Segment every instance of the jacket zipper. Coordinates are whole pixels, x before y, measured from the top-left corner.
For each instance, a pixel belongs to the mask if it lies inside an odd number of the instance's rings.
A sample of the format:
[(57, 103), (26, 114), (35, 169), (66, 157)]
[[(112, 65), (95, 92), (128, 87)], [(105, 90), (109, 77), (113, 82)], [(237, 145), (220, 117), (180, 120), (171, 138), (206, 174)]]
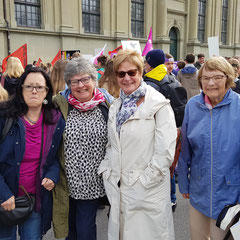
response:
[(212, 219), (212, 202), (213, 186), (212, 172), (213, 168), (213, 146), (212, 141), (213, 143), (212, 136), (212, 109), (210, 110), (211, 124), (211, 131), (210, 129), (211, 133), (211, 186), (210, 201), (210, 216)]

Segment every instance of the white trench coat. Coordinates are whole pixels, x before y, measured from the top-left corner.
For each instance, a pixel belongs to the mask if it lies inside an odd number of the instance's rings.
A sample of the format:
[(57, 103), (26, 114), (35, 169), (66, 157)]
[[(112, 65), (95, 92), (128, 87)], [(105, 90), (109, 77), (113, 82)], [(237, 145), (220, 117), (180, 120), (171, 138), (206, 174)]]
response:
[(175, 146), (175, 142), (177, 134), (175, 121), (173, 112), (168, 101), (165, 97), (150, 86), (146, 86), (147, 90), (144, 101), (134, 114), (121, 126), (120, 139), (116, 130), (116, 116), (121, 105), (120, 99), (115, 100), (110, 108), (108, 126), (108, 143), (106, 156), (99, 168), (99, 174), (103, 173), (103, 178), (106, 191), (111, 207), (108, 229), (108, 240), (174, 240), (174, 231), (171, 204), (170, 195), (170, 176), (169, 169), (174, 158)]

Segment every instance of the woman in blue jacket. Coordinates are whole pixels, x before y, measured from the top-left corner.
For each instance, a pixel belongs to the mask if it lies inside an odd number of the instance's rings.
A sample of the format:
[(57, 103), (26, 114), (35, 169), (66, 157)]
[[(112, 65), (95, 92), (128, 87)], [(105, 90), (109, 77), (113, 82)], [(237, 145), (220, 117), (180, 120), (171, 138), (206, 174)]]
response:
[[(22, 74), (17, 84), (15, 96), (10, 100), (0, 104), (0, 137), (7, 119), (12, 118), (14, 121), (6, 136), (0, 145), (0, 201), (1, 207), (8, 211), (15, 209), (15, 197), (20, 196), (24, 194), (20, 188), (23, 185), (27, 192), (34, 194), (36, 199), (34, 210), (29, 218), (22, 224), (18, 226), (18, 231), (21, 239), (41, 239), (43, 234), (51, 227), (52, 209), (52, 190), (57, 182), (59, 177), (59, 167), (57, 155), (58, 150), (65, 124), (61, 116), (60, 112), (54, 109), (52, 102), (52, 94), (53, 92), (50, 79), (44, 71), (38, 68), (33, 68)], [(0, 222), (0, 239), (16, 239), (16, 234), (17, 226), (9, 227)]]
[(186, 106), (184, 119), (182, 127), (182, 151), (180, 155), (178, 168), (179, 174), (179, 188), (184, 198), (190, 198), (190, 231), (192, 240), (209, 239), (223, 239), (227, 232), (216, 227), (216, 220), (221, 210), (228, 204), (235, 204), (240, 201), (240, 123), (240, 96), (230, 89), (234, 84), (234, 72), (232, 67), (223, 57), (215, 57), (208, 60), (199, 71), (198, 78), (199, 84), (203, 91), (198, 95), (190, 99)]

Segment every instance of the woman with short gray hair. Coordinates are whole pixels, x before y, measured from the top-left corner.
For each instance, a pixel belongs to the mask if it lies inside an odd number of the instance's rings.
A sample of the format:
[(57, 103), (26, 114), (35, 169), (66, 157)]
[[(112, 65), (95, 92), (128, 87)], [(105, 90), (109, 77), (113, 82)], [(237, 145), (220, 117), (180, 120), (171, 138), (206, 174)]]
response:
[[(105, 151), (107, 142), (107, 130), (108, 108), (104, 95), (96, 86), (97, 72), (92, 63), (83, 57), (79, 57), (68, 62), (65, 69), (64, 78), (69, 88), (69, 94), (58, 94), (55, 98), (55, 102), (60, 109), (66, 121), (65, 136), (61, 154), (60, 152), (62, 170), (59, 184), (55, 187), (54, 204), (54, 208), (53, 212), (55, 236), (58, 238), (68, 237), (66, 239), (96, 240), (96, 214), (98, 207), (99, 199), (105, 195), (105, 191), (103, 185), (102, 177), (97, 174), (97, 170), (105, 155)], [(69, 202), (69, 212), (67, 206)], [(65, 217), (69, 214), (68, 219)]]

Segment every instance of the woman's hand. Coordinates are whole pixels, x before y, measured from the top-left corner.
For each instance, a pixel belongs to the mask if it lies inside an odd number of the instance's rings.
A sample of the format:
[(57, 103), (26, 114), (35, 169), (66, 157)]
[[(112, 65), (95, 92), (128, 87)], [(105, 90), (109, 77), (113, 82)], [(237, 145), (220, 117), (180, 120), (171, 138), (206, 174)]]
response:
[(50, 191), (54, 188), (55, 184), (54, 183), (51, 179), (47, 178), (44, 178), (42, 181), (42, 183), (43, 187), (49, 191)]
[(15, 197), (13, 196), (11, 197), (7, 200), (1, 204), (1, 206), (4, 210), (9, 211), (13, 210), (14, 208), (15, 210)]
[(188, 193), (184, 193), (186, 194), (182, 194), (183, 198), (185, 199), (189, 199), (190, 198), (190, 194)]

